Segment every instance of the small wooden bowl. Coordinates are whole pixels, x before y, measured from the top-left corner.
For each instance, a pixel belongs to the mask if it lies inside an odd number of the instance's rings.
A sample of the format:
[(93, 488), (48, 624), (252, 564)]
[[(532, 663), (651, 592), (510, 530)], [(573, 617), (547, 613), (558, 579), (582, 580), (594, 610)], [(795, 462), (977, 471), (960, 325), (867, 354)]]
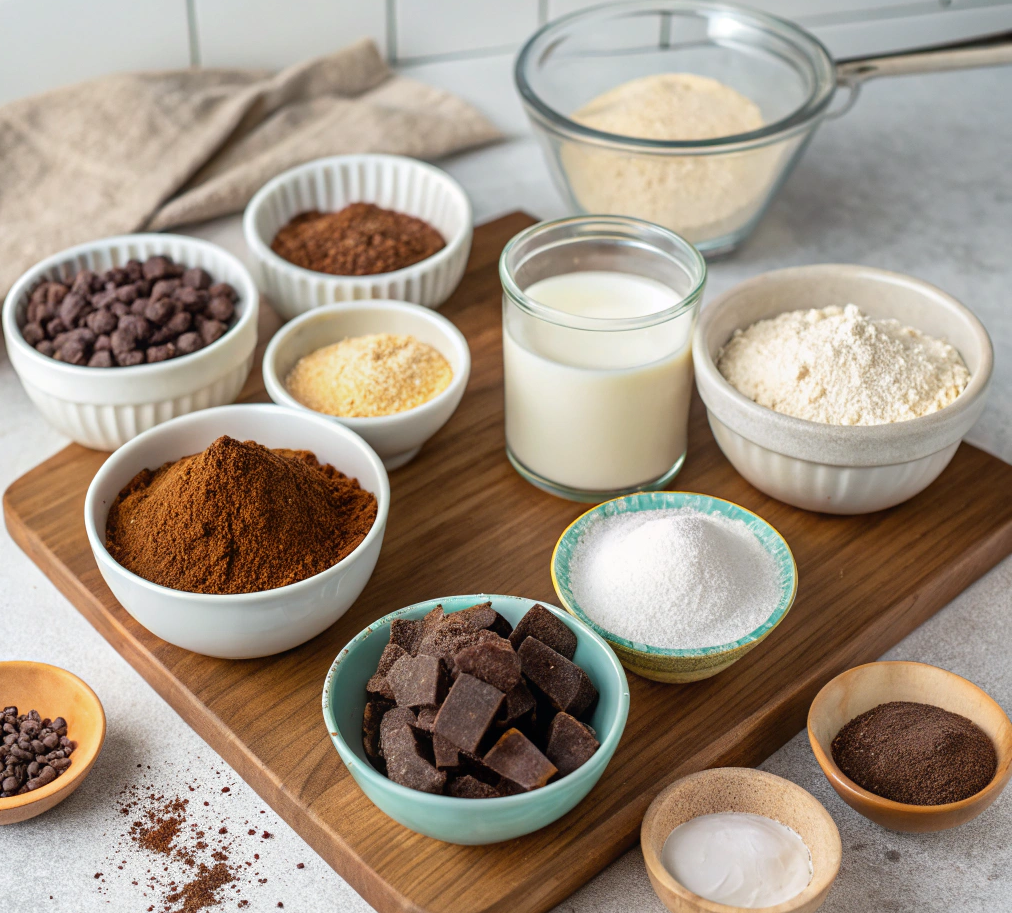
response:
[[(979, 687), (955, 674), (931, 665), (913, 662), (889, 661), (857, 666), (837, 676), (824, 686), (811, 705), (808, 717), (808, 734), (815, 757), (830, 783), (845, 802), (862, 815), (890, 830), (914, 833), (939, 831), (960, 825), (976, 817), (993, 803), (1007, 783), (1012, 773), (1012, 723), (1003, 709)], [(846, 722), (878, 705), (892, 701), (907, 701), (931, 704), (961, 715), (975, 722), (992, 740), (996, 748), (998, 764), (995, 776), (988, 786), (973, 796), (958, 802), (932, 806), (918, 806), (888, 800), (863, 789), (843, 774), (832, 757), (831, 742)]]
[(64, 717), (68, 724), (68, 737), (78, 744), (72, 755), (70, 767), (52, 782), (31, 792), (8, 798), (0, 798), (0, 825), (16, 823), (39, 815), (56, 805), (68, 796), (81, 784), (96, 760), (105, 737), (106, 721), (102, 705), (92, 689), (76, 676), (66, 670), (40, 662), (14, 661), (0, 663), (0, 700), (3, 706), (17, 705), (20, 714), (35, 709), (44, 717)]
[(714, 768), (684, 777), (668, 787), (653, 800), (644, 818), (641, 830), (641, 845), (651, 884), (665, 907), (673, 913), (738, 913), (745, 909), (708, 900), (686, 889), (666, 870), (661, 861), (662, 848), (672, 830), (686, 821), (701, 815), (725, 812), (742, 812), (766, 816), (792, 828), (806, 843), (812, 855), (813, 877), (808, 886), (793, 898), (778, 905), (762, 908), (767, 913), (810, 913), (821, 906), (839, 870), (843, 853), (839, 833), (830, 815), (812, 795), (794, 783), (769, 773), (748, 768)]

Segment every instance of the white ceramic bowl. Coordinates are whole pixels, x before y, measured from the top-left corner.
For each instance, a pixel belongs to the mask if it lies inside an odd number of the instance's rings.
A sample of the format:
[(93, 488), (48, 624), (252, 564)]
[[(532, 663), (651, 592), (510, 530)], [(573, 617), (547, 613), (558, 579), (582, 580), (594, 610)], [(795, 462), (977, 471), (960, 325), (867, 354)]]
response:
[[(966, 307), (931, 284), (904, 275), (863, 266), (826, 264), (776, 270), (741, 283), (703, 308), (694, 336), (693, 353), (696, 381), (715, 438), (727, 458), (751, 484), (779, 500), (806, 509), (839, 514), (859, 514), (883, 509), (903, 502), (926, 488), (949, 463), (961, 440), (982, 412), (993, 368), (993, 347), (984, 326)], [(874, 426), (837, 426), (803, 420), (758, 405), (732, 387), (717, 370), (713, 359), (735, 330), (786, 311), (852, 303), (874, 318), (890, 317), (954, 345), (971, 373), (971, 381), (953, 404), (935, 413), (907, 421)]]
[[(81, 445), (100, 450), (113, 450), (144, 431), (180, 415), (233, 402), (241, 390), (251, 370), (257, 338), (258, 292), (250, 274), (237, 258), (210, 242), (172, 234), (136, 234), (109, 238), (72, 247), (42, 261), (18, 278), (3, 305), (3, 329), (11, 362), (31, 400), (52, 426)], [(194, 353), (158, 363), (116, 368), (90, 368), (62, 363), (37, 352), (20, 335), (31, 292), (42, 279), (63, 279), (83, 268), (104, 271), (135, 258), (140, 260), (162, 253), (189, 267), (202, 266), (218, 281), (231, 283), (238, 293), (234, 325), (216, 342)]]
[[(459, 184), (443, 171), (414, 159), (394, 155), (364, 154), (321, 158), (284, 172), (267, 183), (249, 202), (243, 220), (244, 235), (253, 256), (259, 287), (286, 320), (324, 304), (370, 298), (404, 300), (435, 309), (454, 292), (464, 272), (472, 240), (472, 211), (468, 198)], [(270, 245), (278, 230), (297, 214), (310, 210), (336, 211), (354, 202), (366, 202), (423, 219), (441, 232), (447, 245), (433, 256), (401, 270), (365, 276), (340, 276), (303, 269), (285, 260), (271, 250)]]
[[(235, 405), (206, 410), (168, 422), (138, 436), (111, 456), (94, 477), (86, 497), (84, 517), (89, 542), (103, 578), (119, 602), (143, 627), (172, 644), (198, 653), (225, 658), (246, 658), (269, 655), (292, 648), (323, 632), (348, 610), (368, 582), (380, 553), (391, 497), (387, 475), (377, 455), (360, 437), (343, 426), (307, 412), (298, 412), (272, 405)], [(207, 595), (181, 591), (157, 585), (125, 569), (111, 557), (104, 544), (107, 514), (118, 493), (138, 472), (203, 450), (218, 437), (226, 434), (243, 441), (251, 439), (271, 448), (305, 449), (353, 478), (377, 497), (377, 520), (361, 544), (346, 558), (321, 573), (288, 586), (251, 594)]]
[(272, 339), (264, 355), (263, 374), (266, 389), (272, 400), (280, 405), (320, 415), (302, 404), (287, 391), (284, 380), (299, 359), (317, 349), (340, 341), (348, 337), (377, 333), (408, 334), (436, 349), (449, 361), (453, 374), (450, 385), (430, 401), (404, 412), (378, 417), (326, 417), (347, 426), (360, 435), (377, 451), (388, 471), (398, 468), (411, 460), (425, 442), (445, 424), (458, 406), (467, 384), (470, 370), (470, 352), (465, 338), (449, 320), (433, 311), (417, 305), (394, 301), (370, 301), (359, 304), (332, 304), (311, 311), (283, 326)]

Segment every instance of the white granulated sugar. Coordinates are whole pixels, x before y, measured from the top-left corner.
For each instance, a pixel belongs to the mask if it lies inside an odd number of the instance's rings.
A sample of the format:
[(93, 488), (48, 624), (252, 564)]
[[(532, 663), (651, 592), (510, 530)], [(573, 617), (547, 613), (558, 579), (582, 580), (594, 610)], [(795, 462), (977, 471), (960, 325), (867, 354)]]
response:
[(799, 418), (834, 425), (874, 425), (904, 421), (935, 412), (951, 404), (968, 384), (970, 374), (956, 349), (942, 340), (930, 337), (893, 319), (871, 319), (851, 303), (845, 306), (787, 312), (737, 331), (717, 356), (718, 371), (740, 392), (762, 406)]
[(685, 508), (620, 514), (599, 520), (587, 529), (575, 547), (569, 579), (575, 599), (590, 618), (608, 631), (635, 642), (663, 648), (697, 648), (731, 643), (759, 627), (777, 607), (781, 592), (777, 564), (744, 522)]
[[(669, 227), (694, 241), (733, 231), (755, 214), (769, 190), (782, 150), (777, 144), (735, 153), (699, 155), (638, 155), (574, 143), (564, 143), (559, 154), (574, 195), (586, 212), (628, 214)], [(708, 140), (754, 131), (765, 123), (759, 106), (744, 95), (714, 79), (690, 73), (662, 73), (628, 81), (595, 98), (570, 116), (578, 123), (610, 134), (656, 140)]]

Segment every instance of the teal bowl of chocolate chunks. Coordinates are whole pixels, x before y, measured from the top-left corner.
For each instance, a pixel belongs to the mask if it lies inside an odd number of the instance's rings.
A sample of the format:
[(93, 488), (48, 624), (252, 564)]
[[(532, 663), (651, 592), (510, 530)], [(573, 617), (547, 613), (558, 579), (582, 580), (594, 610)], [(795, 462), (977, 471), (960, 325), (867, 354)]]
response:
[(475, 846), (509, 840), (545, 827), (573, 810), (598, 782), (618, 746), (629, 711), (629, 685), (615, 653), (598, 634), (562, 610), (519, 597), (478, 594), (430, 600), (393, 612), (366, 628), (341, 651), (328, 672), (323, 693), (323, 713), (333, 743), (356, 783), (380, 810), (409, 829), (445, 842)]

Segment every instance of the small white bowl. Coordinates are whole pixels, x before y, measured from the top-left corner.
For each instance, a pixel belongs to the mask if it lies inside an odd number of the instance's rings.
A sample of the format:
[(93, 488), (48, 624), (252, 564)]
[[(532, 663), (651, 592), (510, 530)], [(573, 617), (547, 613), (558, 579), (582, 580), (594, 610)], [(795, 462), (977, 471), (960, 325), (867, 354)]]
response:
[(305, 314), (282, 327), (272, 339), (265, 353), (263, 364), (264, 383), (271, 399), (280, 405), (319, 415), (294, 398), (285, 387), (285, 379), (299, 359), (317, 349), (350, 337), (378, 333), (410, 335), (438, 350), (449, 363), (454, 374), (448, 387), (431, 400), (407, 411), (381, 417), (325, 417), (346, 426), (361, 435), (379, 454), (387, 470), (399, 468), (414, 458), (423, 444), (447, 422), (459, 404), (467, 384), (470, 370), (470, 352), (464, 336), (448, 319), (429, 309), (413, 304), (395, 301), (371, 301), (358, 304), (330, 304)]
[[(827, 264), (784, 269), (765, 273), (742, 283), (704, 307), (694, 333), (693, 353), (696, 381), (714, 435), (725, 456), (752, 485), (777, 499), (804, 509), (840, 514), (860, 514), (891, 507), (912, 497), (928, 486), (949, 463), (962, 438), (982, 413), (993, 367), (993, 349), (986, 329), (966, 307), (931, 284), (908, 276), (863, 266)], [(852, 302), (873, 318), (894, 318), (929, 335), (946, 340), (959, 351), (972, 377), (955, 402), (936, 413), (902, 422), (871, 426), (829, 425), (788, 416), (759, 405), (736, 390), (717, 370), (714, 359), (734, 331), (786, 311), (844, 305)]]
[[(235, 405), (206, 410), (174, 420), (142, 434), (114, 453), (95, 475), (86, 495), (84, 518), (88, 539), (103, 579), (127, 612), (152, 633), (181, 648), (211, 656), (234, 659), (271, 655), (297, 646), (327, 629), (355, 602), (372, 574), (381, 549), (390, 502), (389, 480), (378, 456), (356, 433), (317, 415), (267, 405)], [(116, 563), (104, 545), (108, 510), (120, 491), (138, 472), (201, 451), (221, 435), (257, 442), (271, 448), (306, 449), (349, 476), (375, 495), (378, 505), (376, 521), (361, 544), (351, 554), (323, 572), (293, 584), (256, 593), (228, 595), (207, 595), (171, 589), (146, 580)]]
[[(238, 259), (208, 241), (170, 234), (136, 234), (109, 238), (72, 247), (41, 261), (21, 276), (8, 293), (3, 308), (3, 330), (11, 362), (31, 400), (54, 428), (84, 446), (100, 450), (114, 450), (144, 431), (180, 415), (233, 402), (241, 390), (251, 370), (256, 343), (259, 294), (251, 276)], [(101, 271), (163, 253), (187, 267), (204, 267), (217, 282), (229, 282), (238, 292), (235, 323), (214, 343), (196, 352), (158, 363), (114, 368), (92, 368), (67, 364), (38, 353), (20, 334), (32, 289), (42, 280), (65, 279), (83, 268)]]
[[(254, 259), (259, 286), (285, 320), (327, 303), (366, 299), (395, 299), (437, 308), (452, 294), (464, 274), (472, 239), (472, 210), (467, 196), (461, 186), (442, 170), (414, 159), (395, 155), (363, 154), (322, 158), (283, 172), (261, 188), (246, 207), (243, 222), (244, 236)], [(333, 213), (354, 202), (365, 202), (423, 219), (442, 233), (446, 246), (434, 255), (401, 270), (364, 276), (341, 276), (308, 270), (290, 263), (272, 251), (270, 245), (278, 230), (297, 214), (311, 210)]]

